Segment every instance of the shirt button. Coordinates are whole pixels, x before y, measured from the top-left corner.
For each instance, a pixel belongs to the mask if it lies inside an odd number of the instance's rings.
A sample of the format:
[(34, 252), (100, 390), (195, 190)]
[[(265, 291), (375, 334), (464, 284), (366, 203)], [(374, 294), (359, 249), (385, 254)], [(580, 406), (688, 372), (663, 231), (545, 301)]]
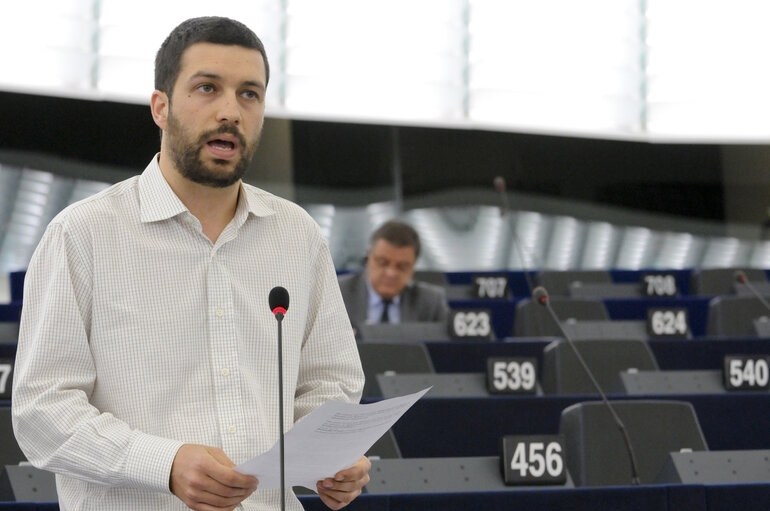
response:
[(221, 375), (224, 376), (229, 376), (230, 374), (230, 370), (227, 368), (222, 368), (221, 371)]
[(229, 426), (228, 429), (228, 433), (233, 434), (236, 432), (236, 427), (234, 426)]
[(216, 308), (215, 311), (216, 316), (221, 317), (224, 315), (224, 310), (220, 308)]

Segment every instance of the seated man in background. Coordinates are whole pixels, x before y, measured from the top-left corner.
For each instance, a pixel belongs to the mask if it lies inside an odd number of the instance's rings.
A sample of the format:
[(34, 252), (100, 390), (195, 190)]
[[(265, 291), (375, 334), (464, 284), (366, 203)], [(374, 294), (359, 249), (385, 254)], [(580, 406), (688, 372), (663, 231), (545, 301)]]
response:
[(344, 302), (351, 322), (354, 326), (364, 323), (437, 322), (446, 321), (448, 314), (448, 308), (444, 288), (424, 282), (412, 281), (415, 265), (420, 252), (420, 241), (417, 232), (408, 223), (392, 220), (380, 226), (371, 236), (365, 271), (338, 277)]

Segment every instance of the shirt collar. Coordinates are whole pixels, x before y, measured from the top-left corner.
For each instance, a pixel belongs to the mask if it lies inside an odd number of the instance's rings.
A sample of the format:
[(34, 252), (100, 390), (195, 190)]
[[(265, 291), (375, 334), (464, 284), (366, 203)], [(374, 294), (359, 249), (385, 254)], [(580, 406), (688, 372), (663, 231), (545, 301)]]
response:
[(188, 211), (162, 175), (158, 162), (159, 155), (156, 155), (149, 164), (139, 178), (139, 198), (140, 218), (142, 222), (153, 222), (168, 219)]
[[(165, 220), (189, 211), (171, 188), (161, 172), (158, 162), (158, 155), (156, 155), (149, 164), (139, 178), (140, 217), (142, 222), (151, 222)], [(247, 215), (250, 214), (258, 217), (271, 215), (275, 213), (255, 191), (241, 183), (238, 202), (235, 215), (239, 225), (245, 222)]]
[(257, 193), (257, 189), (247, 186), (246, 187), (242, 182), (239, 197), (246, 199), (244, 200), (239, 200), (238, 208), (245, 206), (250, 214), (257, 217), (268, 216), (275, 214), (275, 211), (267, 205), (266, 201)]
[[(376, 304), (379, 305), (385, 302), (383, 299), (373, 288), (371, 284), (367, 275), (365, 280), (369, 298), (369, 304), (372, 305)], [(392, 298), (390, 303), (397, 305), (401, 304), (400, 303), (400, 294)]]

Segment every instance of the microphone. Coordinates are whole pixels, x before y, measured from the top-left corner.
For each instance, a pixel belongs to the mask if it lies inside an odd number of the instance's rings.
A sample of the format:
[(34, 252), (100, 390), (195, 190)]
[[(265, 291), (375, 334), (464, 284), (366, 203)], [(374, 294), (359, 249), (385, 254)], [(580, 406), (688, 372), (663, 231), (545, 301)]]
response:
[[(287, 311), (289, 304), (289, 295), (287, 290), (281, 286), (277, 286), (272, 289), (269, 294), (269, 302), (270, 310), (275, 314), (279, 321), (282, 320)], [(277, 315), (280, 314), (280, 317)]]
[(751, 283), (748, 279), (744, 271), (740, 270), (736, 270), (734, 274), (736, 281), (741, 284), (744, 284), (750, 291), (762, 304), (769, 312), (770, 310), (770, 305), (766, 300), (757, 290)]
[(533, 290), (532, 299), (541, 305), (545, 306), (556, 323), (563, 336), (572, 349), (584, 371), (589, 378), (594, 387), (600, 395), (603, 402), (610, 412), (618, 429), (621, 433), (629, 456), (631, 468), (633, 485), (639, 485), (640, 483), (638, 468), (636, 457), (625, 426), (612, 405), (605, 395), (590, 369), (571, 338), (563, 327), (557, 315), (550, 304), (548, 292), (544, 287), (539, 286)]
[[(506, 217), (510, 211), (506, 183), (504, 176), (496, 176), (493, 180), (493, 185), (495, 189), (500, 195), (501, 200), (500, 211), (500, 217)], [(511, 226), (511, 232), (516, 250), (521, 262), (525, 280), (529, 291), (533, 290), (534, 285), (528, 269), (526, 266), (526, 262), (521, 241), (516, 232), (515, 226)]]
[(280, 437), (279, 444), (280, 472), (281, 510), (285, 511), (285, 466), (284, 443), (283, 380), (282, 339), (282, 322), (289, 306), (289, 294), (287, 290), (281, 286), (277, 286), (270, 291), (268, 300), (270, 309), (274, 315), (277, 321), (278, 358), (279, 406), (279, 433)]

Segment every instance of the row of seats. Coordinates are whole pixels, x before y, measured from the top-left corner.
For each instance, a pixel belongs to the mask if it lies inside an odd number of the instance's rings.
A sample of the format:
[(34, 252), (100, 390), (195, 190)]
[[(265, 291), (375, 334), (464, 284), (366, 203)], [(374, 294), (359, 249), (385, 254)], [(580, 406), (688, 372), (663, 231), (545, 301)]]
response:
[[(616, 268), (636, 270), (644, 268), (670, 269), (745, 266), (753, 268), (770, 268), (770, 242), (749, 240), (723, 236), (698, 236), (683, 232), (659, 231), (643, 227), (615, 225), (605, 221), (584, 221), (574, 217), (529, 211), (510, 211), (501, 216), (501, 208), (490, 206), (466, 206), (422, 208), (401, 212), (395, 202), (385, 202), (358, 207), (342, 207), (329, 204), (302, 204), (319, 224), (327, 238), (336, 267), (340, 269), (359, 267), (367, 249), (370, 232), (387, 219), (400, 217), (416, 227), (423, 240), (423, 254), (419, 262), (420, 268), (442, 271), (463, 271), (469, 269), (469, 260), (476, 270), (547, 268), (556, 270)], [(32, 252), (47, 224), (65, 206), (106, 188), (110, 183), (67, 178), (49, 172), (0, 164), (0, 226), (8, 226), (0, 231), (0, 272), (26, 268)]]
[[(509, 342), (488, 346), (470, 343), (358, 343), (359, 351), (366, 376), (364, 398), (388, 398), (415, 392), (432, 386), (431, 397), (485, 397), (497, 392), (490, 388), (489, 376), (492, 371), (488, 365), (489, 360), (516, 360), (519, 367), (527, 360), (532, 366), (530, 376), (517, 375), (517, 388), (522, 394), (541, 395), (595, 395), (597, 391), (571, 346), (563, 340), (549, 342)], [(714, 341), (705, 346), (693, 342), (680, 347), (673, 343), (649, 343), (644, 341), (584, 340), (573, 342), (583, 360), (591, 369), (598, 385), (608, 394), (623, 395), (723, 394), (733, 391), (725, 386), (725, 359), (730, 355), (741, 355), (757, 359), (770, 356), (770, 346), (760, 342)], [(688, 356), (692, 358), (685, 360), (675, 359)]]
[[(682, 299), (651, 303), (642, 300), (610, 301), (596, 299), (550, 298), (551, 305), (560, 319), (561, 327), (544, 307), (531, 299), (524, 299), (514, 303), (481, 303), (469, 301), (450, 301), (450, 309), (454, 311), (477, 311), (489, 318), (491, 325), (480, 338), (491, 340), (508, 338), (561, 337), (563, 328), (574, 339), (604, 338), (609, 339), (649, 339), (652, 335), (647, 317), (651, 310), (686, 311), (686, 317), (680, 331), (674, 329), (670, 335), (684, 339), (708, 337), (770, 337), (770, 312), (756, 297), (718, 297), (710, 300), (698, 299)], [(453, 320), (451, 316), (447, 323), (367, 324), (358, 325), (357, 336), (361, 342), (396, 340), (402, 341), (443, 340), (453, 337)]]
[[(406, 420), (391, 431), (369, 453), (373, 455), (407, 462), (396, 466), (405, 474), (415, 454), (459, 455), (461, 465), (467, 455), (490, 456), (490, 447), (471, 445), (466, 452), (436, 451), (420, 451), (414, 447), (415, 437), (435, 450), (438, 439), (449, 440), (451, 436), (441, 437), (427, 422), (442, 424), (444, 435), (460, 434), (447, 431), (458, 427), (454, 414), (485, 415), (473, 411), (474, 405), (485, 411), (491, 421), (502, 422), (503, 404), (531, 417), (533, 425), (524, 431), (517, 426), (506, 430), (500, 427), (479, 434), (482, 442), (499, 442), (501, 430), (508, 434), (563, 434), (567, 445), (570, 484), (581, 486), (627, 484), (628, 479), (628, 458), (618, 441), (623, 442), (605, 408), (593, 402), (583, 402), (595, 391), (578, 364), (571, 348), (563, 340), (547, 344), (540, 340), (539, 388), (534, 397), (490, 399), (487, 392), (468, 393), (465, 386), (458, 393), (456, 384), (483, 386), (484, 375), (465, 376), (435, 373), (434, 357), (425, 357), (426, 346), (419, 342), (391, 344), (395, 359), (416, 362), (418, 357), (405, 350), (415, 347), (423, 347), (423, 373), (434, 374), (426, 380), (435, 388), (424, 401), (416, 406), (415, 413), (424, 413), (420, 422)], [(640, 475), (644, 483), (672, 482), (683, 474), (671, 468), (673, 452), (683, 448), (702, 453), (724, 441), (714, 435), (713, 416), (707, 415), (705, 433), (701, 429), (703, 409), (723, 420), (741, 422), (734, 428), (763, 435), (770, 432), (766, 417), (758, 419), (735, 409), (744, 396), (727, 394), (715, 384), (722, 375), (716, 369), (709, 370), (703, 387), (699, 389), (695, 378), (686, 381), (692, 387), (683, 387), (681, 379), (673, 382), (671, 391), (651, 386), (643, 377), (672, 372), (662, 371), (647, 342), (639, 340), (578, 340), (579, 349), (596, 374), (602, 388), (607, 389), (627, 425), (630, 436), (640, 454)], [(379, 396), (400, 395), (425, 385), (425, 381), (413, 380), (410, 384), (404, 369), (391, 367), (372, 370), (365, 353), (375, 343), (364, 342), (358, 345), (367, 374), (367, 386), (375, 382), (379, 390), (366, 389), (371, 400)], [(534, 311), (530, 323), (541, 330), (553, 319), (544, 314), (542, 322), (534, 316), (543, 312), (542, 306), (521, 299), (517, 305)], [(761, 413), (768, 407), (767, 393), (751, 395), (752, 410)], [(475, 347), (486, 345), (512, 346), (511, 353), (517, 353), (521, 340), (497, 343), (475, 343)], [(554, 307), (559, 303), (581, 303), (577, 298), (553, 297)], [(387, 488), (378, 488), (375, 483), (370, 491), (391, 491), (404, 488), (392, 484)], [(539, 410), (546, 410), (549, 418), (545, 421), (536, 419)], [(698, 351), (697, 343), (685, 340), (678, 342)], [(381, 362), (387, 358), (381, 352), (368, 357)], [(676, 400), (659, 401), (662, 394), (673, 394)], [(646, 397), (643, 401), (619, 399), (623, 396)], [(744, 447), (730, 439), (726, 444), (729, 448)], [(755, 441), (760, 448), (768, 448), (761, 438)], [(450, 349), (466, 343), (444, 343)], [(606, 321), (610, 318), (606, 313), (594, 321)], [(596, 459), (607, 459), (599, 466), (595, 463)], [(703, 394), (708, 400), (700, 401), (697, 394)], [(588, 302), (604, 304), (600, 299)], [(446, 459), (434, 461), (446, 465)], [(567, 318), (575, 315), (563, 312)]]
[[(690, 329), (686, 336), (748, 336), (763, 335), (769, 323), (763, 319), (770, 314), (762, 301), (754, 296), (754, 291), (770, 296), (770, 287), (765, 270), (731, 269), (679, 271), (675, 279), (688, 282), (689, 293), (683, 291), (682, 296), (642, 298), (640, 290), (643, 271), (623, 276), (634, 283), (612, 281), (609, 272), (557, 272), (543, 271), (534, 275), (531, 286), (543, 286), (551, 293), (553, 306), (575, 337), (595, 336), (598, 329), (601, 335), (628, 338), (647, 338), (645, 322), (650, 307), (683, 307), (688, 309)], [(420, 272), (415, 278), (445, 285), (452, 309), (488, 309), (492, 316), (492, 338), (547, 336), (560, 336), (560, 330), (544, 309), (528, 300), (529, 286), (522, 272), (511, 272), (506, 275), (512, 288), (524, 288), (520, 294), (500, 299), (474, 299), (470, 282), (476, 273), (446, 274), (439, 272)], [(445, 325), (415, 325), (405, 328), (373, 325), (362, 327), (362, 337), (380, 341), (398, 335), (436, 340), (445, 339), (450, 335)], [(0, 342), (9, 342), (15, 338), (19, 307), (22, 301), (23, 272), (13, 272), (11, 276), (11, 306), (0, 306)], [(735, 272), (741, 272), (748, 277), (749, 284), (736, 282)], [(576, 289), (582, 289), (580, 293), (571, 293)]]
[[(460, 349), (459, 359), (482, 346), (477, 343), (363, 343), (358, 346), (367, 376), (367, 399), (394, 397), (431, 387), (429, 394), (368, 454), (388, 458), (408, 457), (403, 463), (394, 464), (402, 470), (413, 465), (409, 457), (442, 458), (435, 463), (469, 463), (464, 456), (491, 456), (503, 435), (564, 435), (569, 473), (575, 486), (629, 485), (631, 480), (629, 455), (615, 421), (604, 404), (589, 396), (597, 393), (570, 346), (561, 340), (547, 344), (542, 350), (541, 370), (535, 395), (489, 397), (485, 373), (435, 373), (432, 354)], [(576, 345), (601, 387), (607, 390), (616, 412), (621, 417), (636, 455), (641, 483), (717, 483), (767, 480), (767, 451), (757, 459), (754, 449), (768, 449), (770, 398), (769, 392), (731, 394), (724, 390), (721, 370), (695, 371), (661, 371), (647, 343), (640, 341), (577, 341)], [(522, 354), (520, 342), (493, 343), (497, 356), (504, 347), (509, 355)], [(660, 375), (657, 387), (638, 379), (638, 375)], [(420, 483), (403, 483), (402, 491), (418, 491)], [(710, 443), (718, 451), (709, 452)], [(423, 458), (420, 466), (430, 466)], [(681, 466), (691, 467), (682, 473)]]
[[(480, 394), (448, 393), (439, 384), (415, 409), (417, 416), (400, 423), (369, 451), (370, 456), (404, 460), (396, 466), (402, 471), (414, 465), (414, 455), (447, 456), (459, 457), (459, 464), (468, 463), (467, 455), (490, 456), (490, 435), (497, 443), (499, 434), (563, 434), (565, 439), (571, 485), (582, 486), (626, 484), (630, 481), (628, 459), (619, 434), (605, 408), (595, 402), (585, 402), (594, 391), (565, 342), (555, 341), (542, 348), (541, 392), (534, 397), (489, 398)], [(672, 462), (669, 453), (685, 448), (701, 453), (708, 450), (707, 434), (701, 430), (698, 411), (707, 410), (707, 432), (713, 431), (713, 422), (728, 422), (732, 428), (761, 435), (753, 441), (766, 449), (765, 432), (770, 432), (767, 416), (763, 415), (768, 405), (767, 392), (762, 402), (753, 393), (751, 408), (740, 403), (741, 395), (708, 395), (709, 401), (701, 401), (697, 411), (692, 402), (694, 392), (677, 393), (675, 401), (661, 401), (658, 392), (636, 392), (647, 398), (642, 401), (625, 401), (616, 393), (611, 397), (639, 454), (639, 472), (643, 484), (662, 482), (671, 483), (682, 474), (678, 471), (660, 476)], [(658, 366), (648, 346), (640, 341), (578, 341), (578, 346), (586, 361), (593, 368), (600, 385), (609, 389), (613, 370), (631, 367), (658, 372)], [(433, 361), (423, 344), (385, 344), (363, 343), (358, 345), (367, 375), (367, 383), (376, 382), (381, 386), (386, 380), (408, 375), (404, 364), (411, 364), (411, 370), (434, 371)], [(456, 430), (465, 430), (464, 440), (467, 451), (454, 451), (440, 446), (461, 432)], [(407, 481), (396, 478), (385, 489), (374, 484), (370, 491), (402, 491)], [(479, 343), (446, 343), (441, 343), (445, 349), (478, 349)], [(488, 343), (490, 347), (509, 347), (511, 353), (519, 353), (520, 342)], [(469, 429), (457, 419), (464, 415), (476, 416), (476, 428)], [(413, 487), (414, 491), (436, 491), (436, 485)], [(521, 417), (510, 423), (507, 410), (515, 410)], [(382, 395), (403, 394), (415, 389), (403, 388), (393, 391)], [(486, 421), (498, 424), (490, 428)], [(445, 459), (434, 463), (451, 463)], [(429, 378), (427, 384), (437, 383)]]
[(472, 299), (473, 280), (482, 277), (499, 276), (507, 279), (510, 291), (507, 298), (514, 299), (529, 296), (534, 287), (541, 286), (547, 289), (550, 295), (577, 298), (608, 298), (673, 297), (711, 297), (725, 295), (753, 295), (752, 289), (761, 294), (770, 294), (770, 286), (765, 269), (729, 267), (725, 268), (701, 268), (682, 270), (642, 270), (638, 271), (602, 270), (542, 270), (534, 272), (444, 272), (423, 270), (415, 272), (415, 278), (446, 287), (450, 299)]
[(383, 220), (397, 216), (412, 224), (420, 233), (423, 244), (423, 254), (419, 263), (420, 268), (442, 271), (467, 271), (471, 260), (476, 270), (547, 268), (558, 270), (583, 269), (590, 270), (611, 268), (637, 270), (645, 268), (670, 269), (746, 266), (754, 268), (770, 268), (770, 243), (722, 236), (698, 236), (683, 232), (658, 231), (644, 227), (616, 225), (601, 221), (584, 221), (574, 217), (529, 211), (508, 212), (502, 215), (499, 208), (490, 206), (419, 208), (399, 214), (394, 203), (379, 203), (364, 207), (342, 207), (331, 205), (303, 205), (323, 228), (332, 249), (336, 268), (357, 267), (366, 251), (369, 233)]

